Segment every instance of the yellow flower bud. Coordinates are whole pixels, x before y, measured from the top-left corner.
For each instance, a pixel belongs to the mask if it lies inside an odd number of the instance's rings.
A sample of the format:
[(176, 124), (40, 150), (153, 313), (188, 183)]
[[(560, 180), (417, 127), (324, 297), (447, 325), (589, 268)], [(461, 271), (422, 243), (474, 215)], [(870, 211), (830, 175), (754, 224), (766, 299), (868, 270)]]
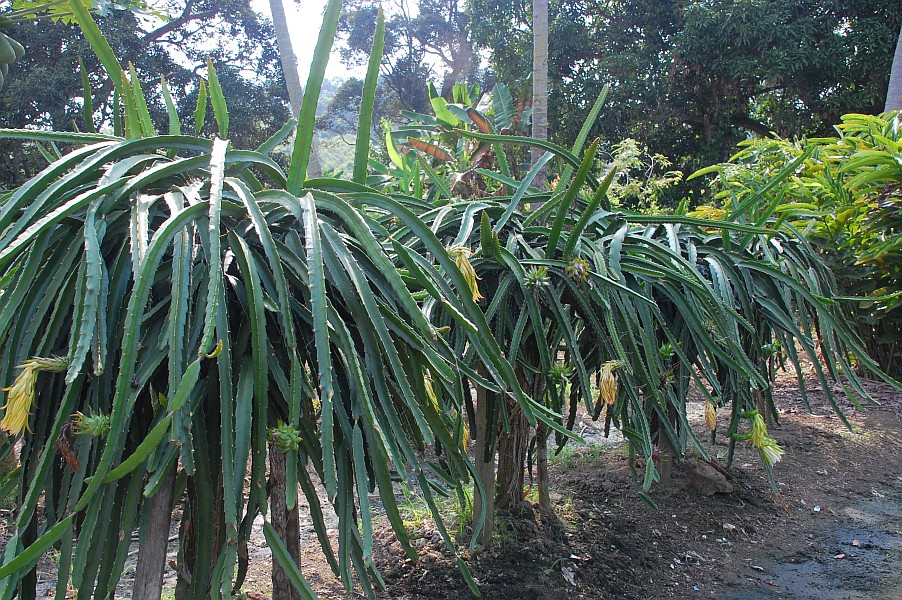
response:
[(765, 445), (765, 441), (768, 435), (766, 425), (762, 416), (756, 413), (752, 418), (749, 441), (753, 447), (760, 449)]
[(761, 457), (766, 466), (771, 467), (782, 459), (784, 451), (773, 438), (769, 436), (765, 422), (762, 416), (756, 412), (752, 418), (751, 428), (748, 440), (750, 444), (758, 450)]

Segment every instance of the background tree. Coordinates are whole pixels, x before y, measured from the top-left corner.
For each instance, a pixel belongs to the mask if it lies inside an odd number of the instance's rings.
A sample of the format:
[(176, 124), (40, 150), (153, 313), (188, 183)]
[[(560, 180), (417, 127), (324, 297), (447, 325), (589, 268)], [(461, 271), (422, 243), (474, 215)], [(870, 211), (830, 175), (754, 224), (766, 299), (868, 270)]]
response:
[[(286, 10), (283, 0), (270, 0), (269, 5), (271, 10), (274, 28), (279, 49), (280, 60), (291, 106), (291, 113), (293, 117), (297, 118), (300, 112), (304, 94), (304, 90), (300, 78), (299, 65), (290, 33)], [(322, 173), (315, 136), (308, 169), (312, 176), (319, 177)]]
[[(532, 104), (532, 137), (547, 141), (548, 133), (547, 109), (548, 105), (548, 0), (533, 0), (533, 58), (532, 79), (533, 85)], [(534, 148), (531, 154), (532, 163), (535, 164), (543, 154), (541, 150)], [(537, 184), (541, 186), (545, 178), (545, 173), (543, 169), (537, 178)]]
[[(358, 78), (352, 77), (340, 82), (332, 89), (321, 91), (321, 111), (317, 116), (316, 127), (321, 136), (321, 152), (324, 146), (341, 144), (346, 150), (346, 160), (352, 160), (352, 151), (354, 146), (364, 81)], [(380, 81), (376, 91), (371, 130), (371, 137), (379, 136), (382, 131), (381, 122), (386, 121), (396, 121), (402, 109), (397, 96), (389, 89), (384, 81)], [(335, 85), (337, 80), (327, 82)], [(333, 144), (333, 137), (338, 141)]]
[[(179, 115), (184, 118), (193, 113), (197, 95), (197, 75), (203, 71), (207, 56), (212, 58), (233, 111), (230, 136), (242, 147), (257, 147), (289, 118), (288, 101), (272, 27), (240, 0), (174, 0), (159, 6), (171, 16), (168, 20), (140, 17), (129, 11), (110, 11), (97, 21), (117, 55), (134, 64), (142, 84), (152, 119), (159, 131), (166, 131), (166, 116), (159, 79), (164, 76), (176, 102)], [(24, 57), (11, 68), (11, 74), (0, 94), (0, 128), (52, 128), (59, 131), (87, 130), (83, 114), (83, 89), (78, 60), (84, 62), (93, 93), (94, 119), (98, 126), (109, 125), (113, 87), (89, 47), (74, 27), (61, 22), (41, 21), (15, 25), (8, 32), (28, 49)], [(0, 141), (0, 186), (13, 187), (47, 164), (35, 147), (11, 140)]]
[[(418, 112), (428, 112), (427, 82), (436, 77), (442, 77), (441, 95), (450, 101), (453, 84), (457, 82), (474, 83), (479, 77), (479, 60), (470, 38), (471, 18), (460, 0), (419, 0), (414, 8), (404, 0), (399, 0), (386, 10), (390, 16), (386, 23), (386, 38), (382, 74), (386, 86), (395, 92), (404, 108)], [(367, 0), (351, 0), (344, 4), (339, 30), (344, 37), (346, 46), (342, 51), (343, 60), (349, 65), (362, 64), (366, 59), (372, 44), (373, 24), (376, 18), (377, 4)]]
[[(605, 3), (586, 0), (552, 0), (549, 9), (549, 121), (556, 125), (550, 137), (566, 144), (574, 139), (602, 85), (613, 85), (604, 113), (592, 133), (612, 142), (631, 136), (674, 161), (675, 167), (687, 172), (728, 158), (735, 143), (753, 134), (766, 135), (772, 131), (784, 136), (825, 133), (848, 112), (877, 113), (883, 109), (893, 47), (902, 23), (896, 0), (779, 1), (775, 0), (692, 0), (685, 2), (650, 0), (614, 0)], [(474, 0), (472, 29), (476, 45), (490, 50), (496, 77), (515, 88), (529, 77), (530, 38), (528, 1)], [(689, 190), (683, 184), (672, 189), (670, 199), (681, 199)]]
[(899, 39), (897, 43), (893, 61), (885, 106), (885, 110), (902, 110), (902, 31), (900, 31)]

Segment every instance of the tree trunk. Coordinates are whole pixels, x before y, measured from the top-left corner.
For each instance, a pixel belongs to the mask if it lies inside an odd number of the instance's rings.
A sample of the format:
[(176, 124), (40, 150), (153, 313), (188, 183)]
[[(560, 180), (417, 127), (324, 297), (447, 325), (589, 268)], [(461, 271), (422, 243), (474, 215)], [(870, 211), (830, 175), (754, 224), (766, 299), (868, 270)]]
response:
[(136, 569), (132, 596), (133, 600), (157, 600), (161, 599), (162, 584), (166, 562), (166, 554), (170, 529), (175, 481), (175, 466), (171, 473), (151, 501), (150, 515), (147, 522), (147, 530), (141, 540)]
[(902, 30), (900, 30), (899, 38), (896, 47), (890, 75), (885, 107), (884, 111), (897, 110), (902, 110)]
[[(297, 504), (292, 510), (287, 510), (286, 495), (286, 461), (287, 455), (272, 445), (269, 452), (270, 462), (270, 503), (272, 524), (280, 538), (285, 544), (289, 554), (298, 566), (300, 566), (300, 549), (299, 516)], [(300, 600), (300, 595), (290, 582), (286, 574), (277, 561), (272, 560), (272, 568), (273, 600)]]
[(536, 430), (536, 482), (538, 489), (540, 506), (546, 508), (550, 508), (550, 487), (548, 477), (548, 463), (547, 442), (549, 433), (547, 425), (538, 422)]
[[(533, 0), (533, 72), (532, 137), (541, 140), (547, 140), (548, 75), (548, 0)], [(533, 148), (531, 152), (532, 165), (536, 163), (543, 154), (542, 150)], [(545, 180), (545, 172), (543, 168), (535, 180), (535, 185), (542, 186)]]
[(496, 507), (503, 509), (511, 509), (520, 505), (523, 501), (524, 479), (524, 465), (528, 447), (530, 427), (518, 403), (508, 398), (508, 410), (510, 425), (510, 431), (500, 435), (498, 442), (498, 465)]
[[(488, 390), (477, 386), (476, 425), (476, 432), (474, 454), (476, 473), (485, 493), (485, 520), (483, 528), (478, 537), (478, 543), (487, 548), (492, 545), (494, 526), (495, 483), (494, 452), (485, 460), (489, 437), (489, 403), (493, 400)], [(473, 512), (474, 526), (483, 511), (483, 501), (477, 489), (474, 493), (474, 503)]]
[[(283, 71), (290, 102), (292, 115), (296, 118), (300, 115), (304, 92), (300, 76), (298, 61), (291, 38), (288, 25), (284, 0), (269, 0), (269, 3)], [(322, 177), (322, 171), (319, 159), (317, 141), (314, 135), (308, 166), (309, 177)]]
[[(474, 51), (472, 43), (466, 39), (466, 32), (460, 32), (457, 34), (456, 44), (451, 52), (451, 60), (446, 62), (450, 68), (449, 72), (445, 75), (442, 85), (441, 94), (448, 102), (452, 102), (453, 88), (456, 83), (472, 83), (474, 66)], [(475, 102), (479, 98), (474, 98)]]

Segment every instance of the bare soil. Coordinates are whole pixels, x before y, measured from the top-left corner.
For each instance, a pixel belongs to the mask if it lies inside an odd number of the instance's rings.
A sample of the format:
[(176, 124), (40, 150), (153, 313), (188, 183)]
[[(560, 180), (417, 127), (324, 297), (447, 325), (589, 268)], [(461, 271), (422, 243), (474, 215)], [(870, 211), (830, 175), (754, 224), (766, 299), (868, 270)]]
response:
[[(882, 404), (861, 413), (848, 403), (843, 406), (852, 428), (845, 427), (813, 383), (809, 397), (814, 411), (807, 412), (794, 380), (785, 379), (775, 391), (781, 423), (770, 425), (771, 433), (787, 452), (775, 470), (779, 493), (773, 493), (755, 452), (739, 444), (731, 472), (734, 492), (703, 497), (676, 466), (672, 480), (655, 486), (651, 494), (658, 511), (641, 502), (625, 451), (616, 447), (587, 448), (552, 464), (553, 511), (525, 502), (522, 513), (502, 519), (493, 548), (477, 554), (462, 553), (479, 585), (483, 598), (505, 600), (601, 598), (655, 599), (660, 598), (804, 599), (902, 599), (902, 394), (875, 383), (870, 391)], [(428, 521), (417, 531), (420, 560), (408, 560), (388, 530), (380, 531), (376, 562), (388, 585), (380, 598), (445, 600), (472, 597), (450, 553)], [(312, 559), (302, 567), (322, 598), (337, 599), (348, 597), (322, 560)], [(704, 435), (699, 402), (690, 406), (699, 437)], [(710, 455), (726, 454), (727, 442), (719, 438)], [(593, 440), (591, 423), (583, 433)]]

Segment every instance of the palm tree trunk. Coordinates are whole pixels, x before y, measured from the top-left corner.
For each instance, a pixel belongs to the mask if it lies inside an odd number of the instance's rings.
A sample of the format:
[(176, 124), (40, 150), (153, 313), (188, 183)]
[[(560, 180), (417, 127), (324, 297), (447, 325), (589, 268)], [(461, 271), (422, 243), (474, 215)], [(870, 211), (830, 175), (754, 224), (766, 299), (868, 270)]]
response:
[[(533, 0), (533, 73), (532, 137), (542, 140), (547, 140), (548, 74), (548, 0)], [(533, 165), (537, 162), (544, 152), (539, 149), (532, 149), (531, 158)], [(541, 187), (545, 180), (545, 173), (544, 168), (539, 174), (534, 182)]]
[[(298, 61), (291, 38), (284, 4), (284, 0), (269, 0), (273, 23), (278, 45), (282, 67), (290, 102), (292, 115), (297, 118), (300, 113), (304, 92), (300, 77)], [(314, 135), (308, 166), (309, 177), (321, 177), (322, 171), (318, 154), (318, 144)]]
[(900, 30), (899, 38), (896, 47), (890, 75), (885, 107), (885, 111), (896, 110), (902, 110), (902, 30)]

